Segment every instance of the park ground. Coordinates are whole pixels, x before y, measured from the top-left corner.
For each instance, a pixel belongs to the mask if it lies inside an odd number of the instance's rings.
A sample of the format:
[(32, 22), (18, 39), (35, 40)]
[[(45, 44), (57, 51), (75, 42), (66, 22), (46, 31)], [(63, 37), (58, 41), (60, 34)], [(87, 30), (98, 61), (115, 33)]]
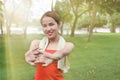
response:
[[(74, 49), (69, 56), (69, 59), (71, 67), (68, 73), (64, 73), (65, 79), (66, 80), (120, 80), (120, 45), (119, 47), (120, 41), (120, 34), (118, 33), (94, 33), (92, 42), (88, 43), (87, 40), (88, 35), (79, 35), (74, 37), (64, 36), (67, 41), (70, 41), (74, 43), (75, 47)], [(33, 80), (34, 77), (35, 67), (33, 67), (27, 64), (24, 59), (24, 53), (28, 50), (30, 43), (33, 39), (39, 39), (42, 37), (38, 35), (28, 35), (25, 39), (24, 37), (19, 35), (20, 36), (13, 35), (15, 36), (7, 37), (0, 37), (0, 59), (0, 80)]]

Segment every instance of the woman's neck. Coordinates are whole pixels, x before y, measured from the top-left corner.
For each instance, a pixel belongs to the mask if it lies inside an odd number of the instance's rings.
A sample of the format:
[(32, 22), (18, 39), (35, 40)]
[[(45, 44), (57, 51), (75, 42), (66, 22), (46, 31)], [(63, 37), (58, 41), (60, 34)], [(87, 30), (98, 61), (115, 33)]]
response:
[(49, 43), (58, 43), (59, 39), (60, 36), (58, 35), (57, 37), (49, 40)]
[(57, 38), (51, 39), (50, 38), (47, 48), (49, 50), (56, 50), (58, 45), (59, 39), (60, 36), (55, 37)]

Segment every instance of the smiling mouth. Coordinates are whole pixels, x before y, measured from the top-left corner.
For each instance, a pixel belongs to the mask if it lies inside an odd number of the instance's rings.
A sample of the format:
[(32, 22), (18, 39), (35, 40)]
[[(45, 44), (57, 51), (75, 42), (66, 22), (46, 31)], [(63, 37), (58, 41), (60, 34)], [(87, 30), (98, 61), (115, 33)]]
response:
[(46, 33), (50, 36), (54, 33), (52, 32), (51, 32)]

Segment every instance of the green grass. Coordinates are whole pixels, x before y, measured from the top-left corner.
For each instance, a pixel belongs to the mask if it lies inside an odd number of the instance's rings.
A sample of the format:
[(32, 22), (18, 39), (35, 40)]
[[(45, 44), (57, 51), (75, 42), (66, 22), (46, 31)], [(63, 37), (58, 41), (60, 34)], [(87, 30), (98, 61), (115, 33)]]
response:
[(90, 43), (86, 43), (87, 40), (88, 39), (83, 36), (74, 38), (71, 40), (70, 38), (69, 40), (73, 41), (75, 45), (75, 48), (73, 52), (70, 56), (71, 68), (70, 72), (67, 74), (65, 74), (66, 78), (66, 80), (120, 80), (120, 49), (120, 34), (104, 34), (106, 35), (100, 34), (96, 34), (98, 35), (94, 35), (93, 40), (94, 41)]
[(0, 80), (7, 80), (7, 68), (5, 56), (5, 41), (4, 37), (0, 37)]
[[(71, 66), (69, 72), (64, 74), (65, 78), (65, 80), (120, 80), (120, 34), (103, 34), (98, 33), (94, 34), (93, 40), (91, 43), (87, 43), (87, 36), (85, 35), (80, 35), (79, 37), (77, 36), (73, 38), (69, 37), (65, 37), (67, 41), (70, 41), (74, 43), (75, 47), (71, 54), (69, 55), (69, 59)], [(0, 39), (0, 43), (3, 44), (2, 47), (0, 44), (0, 52), (2, 49), (3, 53), (5, 52), (6, 49), (6, 54), (3, 54), (1, 55), (4, 57), (0, 58), (3, 62), (7, 64), (7, 68), (6, 70), (6, 66), (3, 70), (0, 68), (0, 73), (3, 74), (3, 73), (7, 74), (7, 76), (8, 80), (33, 80), (34, 73), (35, 71), (35, 67), (33, 67), (27, 64), (26, 63), (24, 59), (24, 53), (28, 50), (30, 43), (34, 38), (39, 39), (40, 36), (30, 35), (25, 39), (21, 36), (14, 36), (5, 39), (6, 43), (3, 42), (5, 41)], [(0, 78), (0, 80), (7, 80), (3, 78), (5, 77), (5, 75), (4, 77)], [(5, 47), (3, 46), (5, 44), (6, 45)], [(6, 65), (1, 65), (4, 66)], [(5, 71), (7, 70), (7, 72)], [(7, 58), (4, 58), (5, 57)], [(2, 73), (1, 71), (2, 70)]]

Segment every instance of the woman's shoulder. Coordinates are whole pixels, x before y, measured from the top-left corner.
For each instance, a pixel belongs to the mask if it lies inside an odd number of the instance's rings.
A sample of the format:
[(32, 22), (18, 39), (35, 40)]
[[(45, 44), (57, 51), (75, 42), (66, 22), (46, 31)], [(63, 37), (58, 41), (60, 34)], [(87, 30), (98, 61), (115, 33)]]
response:
[(33, 40), (32, 40), (31, 44), (39, 44), (41, 40), (35, 39)]
[(72, 47), (73, 49), (74, 45), (72, 42), (66, 42), (65, 45), (67, 47)]
[(35, 39), (31, 41), (30, 50), (33, 50), (39, 47), (40, 41), (40, 40)]

